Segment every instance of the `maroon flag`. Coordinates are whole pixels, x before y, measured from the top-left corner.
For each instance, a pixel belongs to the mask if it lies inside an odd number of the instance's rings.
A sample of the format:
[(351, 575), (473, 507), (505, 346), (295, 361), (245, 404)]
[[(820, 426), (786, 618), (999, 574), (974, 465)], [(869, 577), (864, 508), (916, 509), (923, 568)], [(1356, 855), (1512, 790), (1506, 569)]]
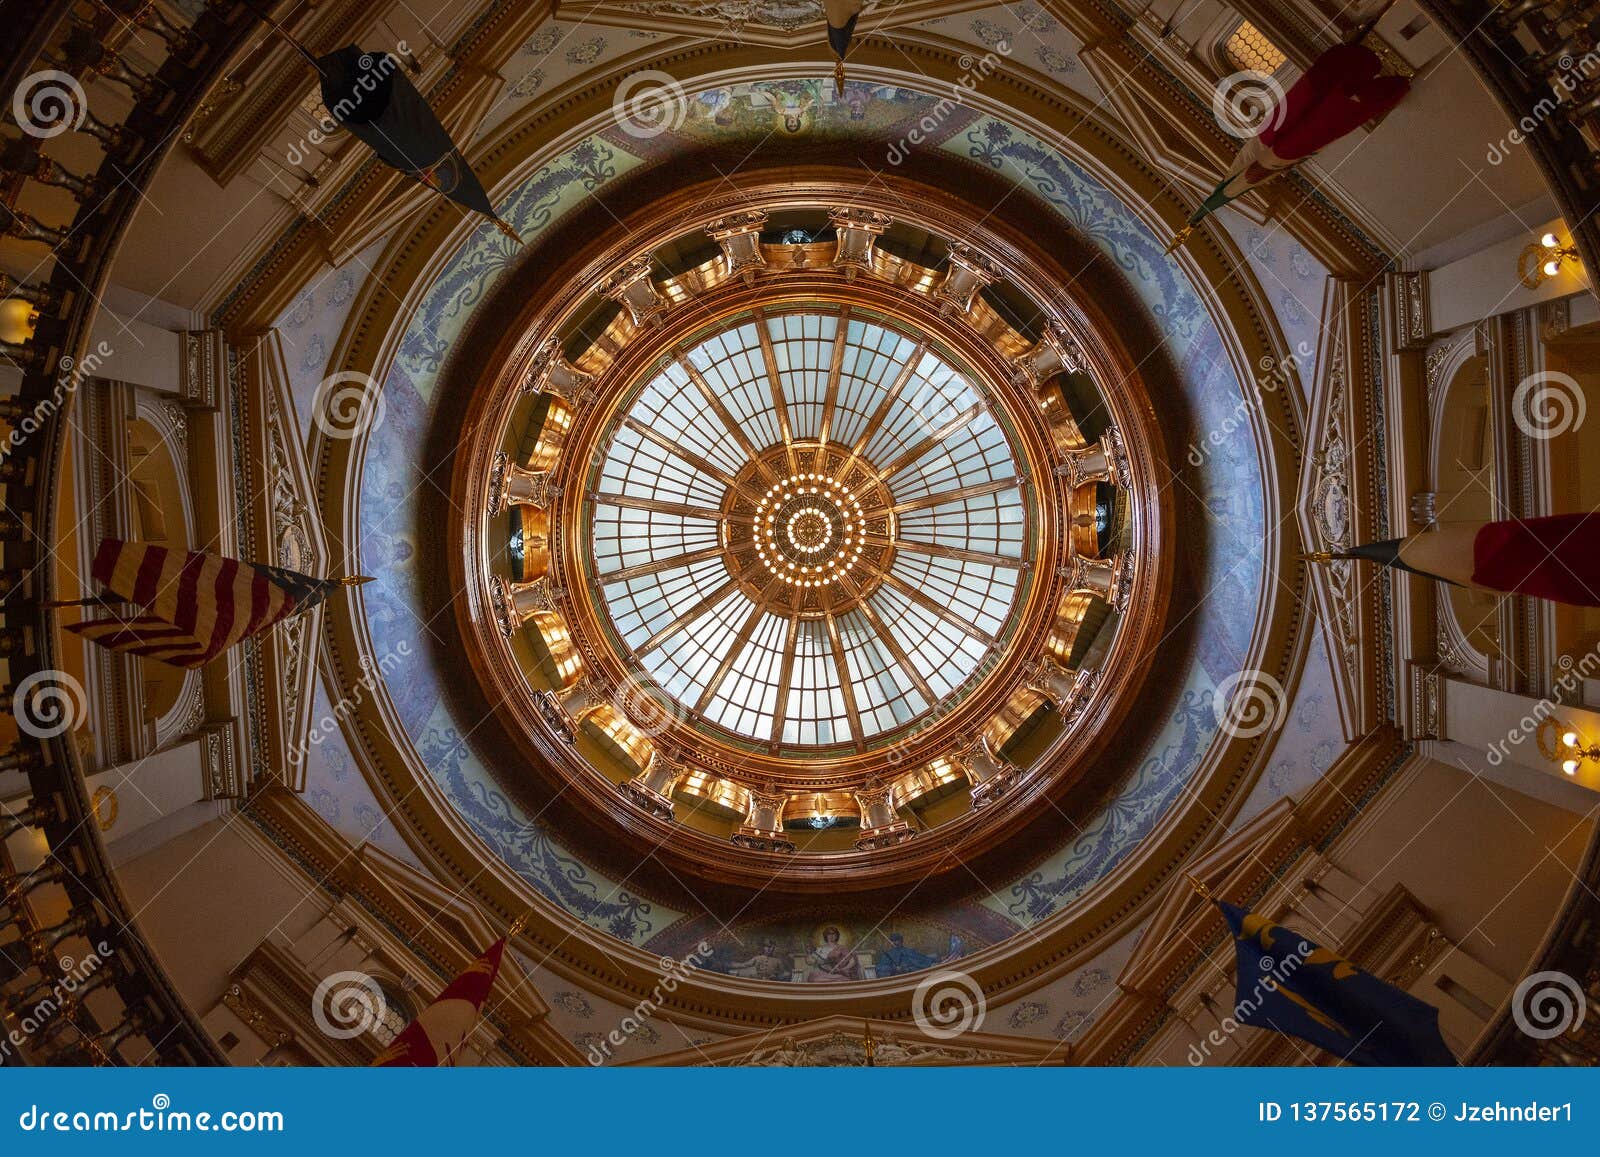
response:
[(1452, 584), (1588, 607), (1600, 606), (1600, 513), (1556, 515), (1519, 520), (1445, 524), (1434, 530), (1399, 539), (1359, 545), (1347, 551), (1309, 555), (1308, 561), (1325, 562), (1337, 558), (1364, 559)]
[(1333, 47), (1318, 58), (1273, 111), (1265, 128), (1241, 148), (1231, 169), (1167, 247), (1169, 254), (1182, 245), (1205, 217), (1343, 137), (1365, 123), (1385, 116), (1409, 93), (1410, 80), (1402, 76), (1381, 76), (1382, 62), (1374, 51), (1357, 42)]
[(453, 981), (371, 1063), (371, 1067), (435, 1067), (453, 1064), (462, 1044), (471, 1033), (492, 990), (500, 967), (507, 939), (516, 935), (522, 926), (520, 919), (504, 937), (493, 944)]
[(208, 552), (182, 551), (150, 543), (104, 538), (91, 567), (92, 576), (115, 595), (141, 609), (133, 616), (114, 615), (67, 625), (67, 629), (98, 645), (186, 668), (199, 668), (235, 644), (266, 630), (279, 621), (317, 605), (338, 587), (368, 581), (360, 578), (321, 580), (280, 568), (247, 563)]

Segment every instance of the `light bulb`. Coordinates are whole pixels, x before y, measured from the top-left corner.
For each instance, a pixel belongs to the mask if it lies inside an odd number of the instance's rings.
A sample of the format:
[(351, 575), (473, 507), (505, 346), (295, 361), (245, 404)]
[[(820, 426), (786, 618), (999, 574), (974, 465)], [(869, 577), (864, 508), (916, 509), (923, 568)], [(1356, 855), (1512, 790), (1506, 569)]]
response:
[(25, 343), (32, 338), (38, 315), (32, 304), (22, 298), (7, 298), (0, 302), (0, 339), (16, 344)]
[(1565, 773), (1570, 776), (1575, 776), (1580, 766), (1579, 760), (1574, 759), (1568, 759), (1562, 763), (1562, 768)]
[(1548, 249), (1554, 249), (1559, 248), (1559, 240), (1553, 232), (1548, 232), (1541, 237), (1541, 244)]
[(1571, 748), (1575, 748), (1579, 746), (1579, 736), (1575, 731), (1569, 730), (1562, 734), (1562, 742), (1564, 746)]
[(1542, 268), (1544, 273), (1547, 277), (1554, 277), (1560, 272), (1560, 261), (1552, 260), (1545, 262)]

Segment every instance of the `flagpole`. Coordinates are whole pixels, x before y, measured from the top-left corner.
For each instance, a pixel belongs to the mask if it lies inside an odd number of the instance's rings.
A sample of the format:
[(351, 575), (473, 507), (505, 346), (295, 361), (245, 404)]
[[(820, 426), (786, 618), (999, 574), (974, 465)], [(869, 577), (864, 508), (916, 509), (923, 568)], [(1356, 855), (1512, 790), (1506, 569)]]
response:
[(119, 598), (110, 598), (104, 595), (97, 595), (74, 600), (53, 600), (45, 601), (39, 604), (44, 609), (57, 609), (77, 607), (108, 607), (132, 605), (131, 600)]
[(240, 0), (243, 6), (269, 25), (281, 36), (321, 75), (322, 70), (313, 54), (270, 15), (249, 0)]
[(1176, 233), (1164, 249), (1164, 255), (1170, 256), (1185, 244), (1195, 231), (1195, 226), (1187, 225)]
[(526, 928), (534, 913), (533, 909), (529, 908), (514, 920), (507, 930), (504, 939), (509, 941), (520, 935)]

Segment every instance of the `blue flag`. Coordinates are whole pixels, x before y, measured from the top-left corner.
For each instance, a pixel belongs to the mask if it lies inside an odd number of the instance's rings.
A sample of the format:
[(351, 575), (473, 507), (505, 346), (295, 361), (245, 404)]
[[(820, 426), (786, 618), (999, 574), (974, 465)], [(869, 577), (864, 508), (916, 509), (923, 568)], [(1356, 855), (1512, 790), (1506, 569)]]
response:
[(1458, 1063), (1439, 1034), (1437, 1009), (1368, 973), (1299, 934), (1225, 902), (1216, 900), (1233, 934), (1237, 956), (1236, 1022), (1298, 1037), (1350, 1063), (1367, 1066), (1453, 1066)]

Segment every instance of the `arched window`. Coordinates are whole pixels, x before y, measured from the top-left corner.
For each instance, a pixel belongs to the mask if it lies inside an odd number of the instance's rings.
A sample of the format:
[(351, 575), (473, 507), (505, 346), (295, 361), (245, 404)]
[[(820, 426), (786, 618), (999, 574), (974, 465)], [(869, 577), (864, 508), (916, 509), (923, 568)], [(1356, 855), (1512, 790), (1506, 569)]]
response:
[(384, 997), (384, 1005), (381, 1016), (372, 1024), (371, 1033), (386, 1048), (404, 1030), (416, 1014), (416, 1007), (410, 996), (400, 990), (398, 986), (386, 978), (378, 978), (378, 983)]
[(1235, 30), (1222, 44), (1222, 53), (1225, 64), (1237, 71), (1253, 71), (1268, 75), (1276, 73), (1287, 61), (1287, 55), (1249, 20), (1241, 22)]

